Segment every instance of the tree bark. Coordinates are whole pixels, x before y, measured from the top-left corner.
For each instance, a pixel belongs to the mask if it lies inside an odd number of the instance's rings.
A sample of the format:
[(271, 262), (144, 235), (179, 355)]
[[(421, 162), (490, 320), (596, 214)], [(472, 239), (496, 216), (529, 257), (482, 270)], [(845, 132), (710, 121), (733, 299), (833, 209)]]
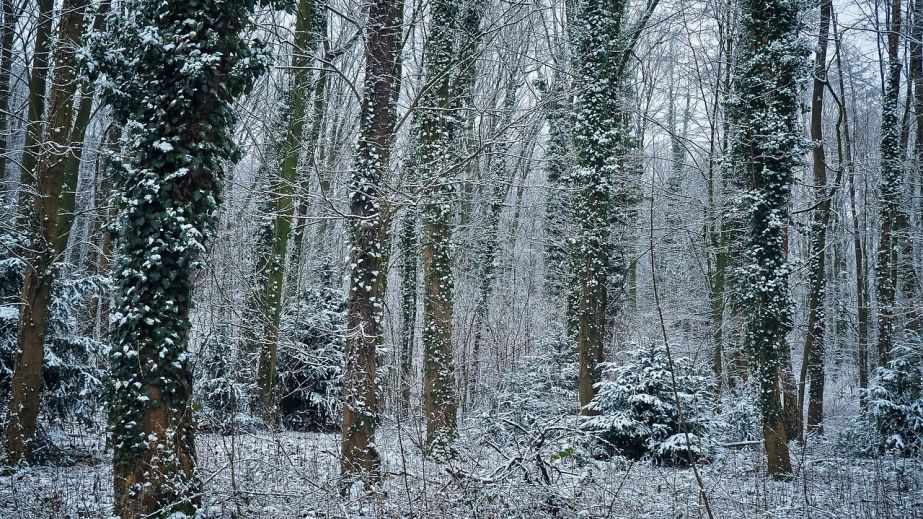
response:
[(20, 168), (19, 214), (24, 215), (37, 188), (36, 168), (43, 134), (43, 126), (45, 119), (45, 103), (54, 15), (53, 11), (54, 5), (53, 0), (37, 0), (37, 23), (35, 34), (32, 65), (29, 78), (28, 115), (25, 131), (25, 138)]
[(402, 217), (400, 225), (400, 245), (402, 253), (401, 264), (401, 399), (400, 406), (402, 410), (409, 411), (413, 378), (413, 357), (415, 342), (416, 316), (417, 310), (417, 277), (419, 253), (418, 218), (418, 213), (416, 205), (409, 205)]
[[(2, 26), (0, 26), (0, 180), (6, 179), (8, 159), (8, 142), (9, 118), (8, 114), (10, 97), (12, 89), (12, 71), (13, 41), (17, 28), (20, 13), (13, 0), (2, 0)], [(7, 200), (8, 205), (12, 205), (13, 200)]]
[(127, 130), (127, 149), (114, 178), (120, 191), (119, 250), (113, 272), (114, 297), (106, 397), (112, 450), (113, 515), (125, 518), (195, 516), (201, 499), (201, 482), (196, 471), (195, 426), (192, 397), (194, 356), (189, 343), (196, 279), (214, 230), (227, 168), (242, 155), (233, 138), (236, 119), (235, 101), (250, 90), (261, 72), (259, 44), (251, 40), (255, 3), (248, 0), (211, 0), (157, 3), (140, 0), (121, 3), (119, 16), (107, 17), (107, 27), (91, 47), (99, 72), (107, 77), (100, 89), (115, 122)]
[[(324, 127), (327, 102), (326, 98), (329, 70), (325, 63), (315, 73), (312, 89), (312, 96), (310, 126), (305, 137), (306, 159), (308, 163), (297, 171), (298, 183), (298, 198), (292, 237), (291, 265), (286, 269), (286, 285), (289, 289), (289, 294), (296, 295), (299, 288), (300, 275), (304, 260), (305, 236), (308, 223), (309, 197), (308, 191), (310, 182), (311, 170), (318, 171), (323, 155), (318, 149), (322, 147), (319, 138)], [(311, 47), (328, 62), (328, 56), (324, 55), (328, 46), (327, 35), (328, 19), (326, 9), (326, 0), (318, 0), (314, 10), (317, 26), (312, 28), (312, 40)], [(321, 226), (320, 238), (314, 247), (327, 243), (326, 224)], [(321, 191), (326, 194), (326, 187)]]
[[(89, 78), (83, 78), (80, 85), (80, 99), (70, 132), (70, 152), (67, 156), (63, 177), (63, 186), (57, 225), (58, 235), (55, 239), (55, 247), (60, 252), (66, 248), (70, 230), (74, 215), (78, 179), (84, 148), (86, 132), (89, 124), (95, 99), (95, 86)], [(103, 28), (110, 9), (110, 0), (104, 0), (98, 5), (91, 32), (100, 32)]]
[(43, 356), (51, 298), (51, 290), (56, 274), (54, 263), (58, 253), (59, 233), (67, 233), (67, 229), (57, 229), (61, 199), (70, 142), (74, 97), (77, 85), (75, 49), (79, 46), (87, 0), (66, 0), (62, 7), (62, 16), (58, 25), (59, 32), (54, 61), (55, 67), (47, 111), (48, 121), (47, 141), (43, 143), (34, 174), (36, 192), (30, 202), (31, 208), (22, 208), (28, 216), (29, 233), (33, 240), (28, 252), (17, 336), (17, 352), (11, 384), (10, 401), (4, 437), (7, 463), (31, 462), (33, 440), (36, 427), (42, 383)]
[[(826, 320), (824, 309), (826, 286), (826, 237), (829, 221), (833, 190), (828, 188), (826, 159), (823, 138), (823, 115), (824, 97), (827, 81), (826, 62), (832, 6), (832, 0), (821, 0), (819, 32), (812, 90), (810, 135), (813, 142), (812, 163), (815, 211), (812, 217), (809, 257), (810, 274), (809, 280), (807, 331), (805, 338), (799, 382), (798, 405), (800, 418), (804, 415), (804, 401), (807, 382), (810, 376), (810, 401), (808, 407), (808, 429), (822, 433), (824, 380), (825, 376), (824, 363)], [(803, 436), (803, 428), (797, 427), (798, 438)]]
[(856, 169), (853, 155), (851, 134), (845, 92), (845, 85), (840, 40), (835, 19), (832, 27), (836, 49), (836, 57), (838, 76), (839, 118), (841, 122), (841, 129), (838, 124), (837, 143), (842, 155), (841, 160), (847, 173), (848, 193), (850, 207), (855, 267), (854, 277), (856, 285), (857, 301), (856, 311), (857, 315), (857, 339), (856, 354), (859, 388), (868, 388), (868, 364), (869, 326), (870, 318), (868, 305), (869, 297), (868, 276), (866, 275), (865, 248), (863, 243), (856, 197)]
[(761, 412), (768, 471), (773, 478), (784, 479), (791, 477), (792, 470), (788, 444), (787, 420), (793, 407), (797, 412), (797, 385), (791, 372), (790, 351), (786, 338), (792, 327), (792, 304), (789, 284), (788, 241), (791, 191), (794, 175), (800, 164), (801, 149), (804, 145), (800, 116), (799, 61), (806, 52), (799, 39), (800, 5), (782, 0), (746, 0), (741, 6), (741, 45), (739, 51), (739, 68), (735, 76), (736, 100), (730, 113), (736, 131), (733, 149), (734, 162), (739, 163), (738, 178), (746, 181), (746, 209), (748, 232), (743, 250), (744, 270), (741, 292), (747, 316), (746, 346), (754, 362), (752, 367), (758, 386), (758, 404)]
[[(624, 49), (613, 42), (621, 39), (626, 6), (624, 2), (606, 2), (598, 0), (588, 0), (580, 5), (574, 20), (575, 88), (578, 94), (575, 106), (574, 141), (577, 157), (577, 172), (570, 178), (574, 192), (571, 199), (572, 216), (576, 234), (570, 241), (571, 275), (567, 309), (568, 332), (576, 347), (578, 358), (577, 388), (581, 414), (591, 413), (586, 407), (595, 395), (594, 385), (600, 380), (605, 334), (611, 257), (620, 255), (622, 244), (613, 243), (610, 227), (615, 204), (615, 185), (626, 181), (615, 174), (624, 172), (621, 162), (626, 154), (629, 129), (624, 123), (625, 99), (622, 72), (615, 63)], [(629, 284), (634, 285), (635, 271), (628, 270)]]
[(274, 424), (276, 419), (275, 377), (279, 337), (279, 328), (283, 305), (286, 264), (286, 258), (295, 210), (294, 187), (296, 183), (302, 144), (308, 76), (310, 61), (306, 52), (312, 39), (312, 27), (315, 7), (314, 0), (299, 0), (297, 11), (290, 81), (286, 91), (282, 113), (282, 125), (285, 129), (277, 173), (270, 183), (275, 201), (272, 228), (272, 236), (265, 281), (261, 303), (266, 322), (264, 333), (265, 337), (259, 356), (257, 382), (261, 417), (266, 424)]
[(876, 294), (878, 298), (877, 320), (878, 324), (878, 366), (886, 366), (889, 360), (895, 333), (895, 304), (896, 290), (893, 270), (898, 261), (900, 251), (895, 229), (899, 224), (903, 186), (902, 153), (900, 146), (900, 120), (898, 109), (902, 61), (900, 53), (900, 33), (902, 29), (901, 0), (891, 0), (890, 21), (887, 37), (888, 70), (883, 93), (883, 107), (880, 140), (881, 166), (881, 179), (879, 185), (879, 199), (880, 222), (879, 244), (876, 261)]
[[(913, 148), (913, 164), (918, 179), (923, 177), (923, 0), (914, 0), (912, 11), (912, 22), (910, 38), (910, 78), (913, 85), (913, 114), (915, 130), (915, 140)], [(913, 251), (914, 241), (907, 231), (904, 240), (903, 259), (902, 290), (909, 303), (906, 322), (908, 327), (920, 332), (923, 325), (923, 317), (920, 305), (920, 281), (916, 269)], [(911, 211), (904, 211), (905, 219), (909, 231), (911, 219)]]
[(516, 70), (511, 70), (507, 79), (502, 118), (501, 116), (499, 141), (492, 146), (488, 170), (486, 206), (483, 234), (478, 245), (478, 296), (474, 312), (474, 335), (470, 360), (467, 367), (468, 373), (466, 383), (468, 394), (465, 401), (469, 407), (475, 406), (479, 397), (478, 384), (480, 372), (480, 358), (485, 339), (485, 332), (489, 325), (488, 320), (489, 304), (496, 275), (496, 258), (500, 244), (499, 227), (501, 214), (508, 191), (504, 185), (509, 183), (510, 172), (507, 166), (507, 156), (509, 149), (509, 136), (506, 130), (510, 125), (515, 104), (518, 85)]
[(366, 67), (356, 167), (350, 179), (351, 204), (350, 209), (350, 283), (347, 302), (347, 339), (344, 375), (344, 399), (341, 470), (344, 475), (378, 480), (380, 461), (374, 439), (380, 412), (377, 373), (382, 335), (384, 300), (387, 277), (387, 238), (389, 219), (384, 203), (383, 189), (388, 178), (392, 127), (392, 92), (394, 80), (395, 42), (400, 26), (395, 24), (395, 0), (379, 0), (370, 4), (366, 37)]

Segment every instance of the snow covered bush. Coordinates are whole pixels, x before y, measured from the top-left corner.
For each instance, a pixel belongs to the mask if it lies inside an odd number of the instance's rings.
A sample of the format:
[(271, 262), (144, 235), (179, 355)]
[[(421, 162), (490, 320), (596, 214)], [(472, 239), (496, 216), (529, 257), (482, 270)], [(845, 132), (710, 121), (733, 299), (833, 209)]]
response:
[(202, 408), (199, 417), (200, 427), (211, 428), (221, 433), (230, 433), (246, 423), (246, 417), (240, 412), (246, 409), (247, 385), (241, 380), (235, 367), (235, 353), (229, 338), (224, 333), (218, 333), (209, 337), (202, 346), (202, 362), (197, 368), (200, 382), (196, 385)]
[(43, 376), (44, 386), (43, 402), (54, 418), (77, 418), (88, 424), (98, 412), (97, 402), (102, 392), (104, 344), (87, 335), (87, 330), (81, 328), (87, 316), (88, 301), (110, 289), (108, 280), (105, 276), (76, 274), (70, 277), (59, 277), (52, 286), (52, 298), (44, 358)]
[(4, 405), (8, 400), (7, 395), (12, 378), (13, 362), (13, 353), (15, 349), (17, 327), (19, 315), (18, 307), (23, 281), (24, 266), (22, 261), (12, 254), (15, 244), (8, 234), (0, 233), (0, 400)]
[[(102, 371), (100, 363), (103, 353), (103, 345), (87, 335), (81, 325), (86, 319), (89, 300), (108, 289), (108, 282), (104, 277), (78, 272), (60, 277), (52, 285), (52, 298), (44, 354), (43, 371), (42, 416), (47, 419), (59, 420), (74, 418), (89, 422), (94, 416), (98, 407), (96, 403), (101, 389)], [(7, 403), (13, 373), (19, 316), (20, 293), (22, 289), (24, 268), (21, 260), (10, 254), (0, 257), (0, 402)], [(13, 251), (9, 236), (3, 236), (0, 251)]]
[(730, 443), (756, 441), (762, 441), (762, 432), (761, 417), (755, 397), (757, 389), (749, 385), (744, 386), (728, 392), (721, 400), (720, 414), (711, 421), (709, 429), (723, 442)]
[(883, 452), (891, 452), (907, 456), (923, 453), (923, 343), (917, 335), (897, 343), (891, 351), (891, 359), (886, 367), (880, 367), (876, 369), (873, 382), (868, 389), (863, 392), (862, 396), (867, 406), (864, 415), (860, 421), (865, 421), (865, 431), (875, 431), (877, 437), (862, 439), (863, 450)]
[(646, 340), (631, 351), (629, 361), (623, 364), (608, 364), (603, 367), (607, 377), (596, 385), (597, 394), (586, 409), (597, 414), (584, 419), (583, 426), (597, 435), (611, 446), (611, 450), (632, 459), (648, 457), (660, 462), (683, 463), (688, 461), (689, 451), (696, 460), (708, 457), (711, 442), (708, 436), (706, 419), (714, 401), (712, 382), (696, 370), (686, 358), (674, 357), (676, 391), (682, 406), (682, 411), (689, 435), (688, 445), (679, 417), (679, 410), (674, 394), (670, 364), (664, 344)]
[(334, 288), (312, 288), (303, 293), (294, 312), (282, 318), (281, 335), (285, 339), (280, 346), (277, 372), (280, 398), (280, 419), (286, 428), (304, 431), (337, 431), (341, 420), (342, 388), (342, 372), (345, 341), (345, 298), (342, 290)]
[(514, 485), (524, 481), (538, 497), (541, 513), (552, 511), (552, 515), (569, 508), (571, 497), (557, 485), (562, 473), (559, 467), (566, 464), (584, 464), (594, 443), (592, 437), (579, 428), (577, 381), (577, 357), (573, 343), (568, 339), (563, 325), (552, 322), (547, 334), (533, 354), (522, 359), (505, 387), (499, 391), (493, 409), (484, 416), (484, 426), (503, 455), (519, 462), (509, 464), (505, 470), (495, 471), (491, 477)]

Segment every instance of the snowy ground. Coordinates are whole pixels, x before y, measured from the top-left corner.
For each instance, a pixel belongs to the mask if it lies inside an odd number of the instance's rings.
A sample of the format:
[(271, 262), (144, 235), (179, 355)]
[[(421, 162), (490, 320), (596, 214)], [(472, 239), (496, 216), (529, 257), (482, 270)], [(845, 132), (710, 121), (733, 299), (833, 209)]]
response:
[[(593, 462), (579, 466), (571, 462), (558, 462), (549, 475), (552, 485), (544, 484), (527, 459), (518, 459), (514, 452), (494, 450), (486, 436), (474, 428), (463, 432), (459, 460), (453, 467), (423, 462), (418, 448), (419, 430), (390, 427), (382, 435), (379, 451), (386, 453), (383, 493), (372, 497), (354, 492), (343, 498), (338, 491), (337, 435), (290, 433), (225, 436), (203, 433), (198, 440), (199, 460), (205, 484), (205, 516), (218, 518), (399, 517), (492, 517), (501, 518), (566, 517), (686, 518), (707, 516), (691, 470), (623, 462)], [(713, 518), (923, 518), (923, 463), (918, 459), (859, 459), (842, 457), (833, 441), (810, 437), (806, 448), (792, 443), (797, 470), (794, 482), (774, 482), (765, 477), (761, 452), (747, 448), (725, 450), (716, 461), (700, 468)], [(80, 460), (68, 467), (39, 467), (0, 479), (0, 518), (108, 518), (111, 492), (109, 463), (100, 435), (83, 433), (71, 436), (73, 453), (83, 453)]]

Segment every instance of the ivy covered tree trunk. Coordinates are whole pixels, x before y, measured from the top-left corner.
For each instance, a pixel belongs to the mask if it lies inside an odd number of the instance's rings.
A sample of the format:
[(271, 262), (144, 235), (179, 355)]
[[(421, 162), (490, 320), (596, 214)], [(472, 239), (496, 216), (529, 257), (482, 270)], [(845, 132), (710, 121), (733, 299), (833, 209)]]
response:
[(570, 240), (571, 274), (567, 308), (568, 329), (578, 354), (578, 396), (582, 412), (589, 413), (586, 407), (595, 395), (594, 384), (600, 381), (604, 341), (610, 265), (612, 250), (610, 227), (613, 219), (613, 190), (619, 176), (626, 174), (620, 160), (625, 150), (619, 144), (626, 138), (620, 131), (622, 76), (617, 63), (621, 48), (620, 33), (627, 5), (620, 0), (583, 0), (578, 3), (577, 14), (572, 31), (574, 35), (575, 89), (577, 97), (574, 109), (574, 142), (578, 164), (569, 179), (569, 185), (573, 190), (570, 215), (573, 219), (575, 235)]
[(377, 372), (382, 335), (384, 300), (387, 276), (387, 235), (389, 224), (384, 201), (383, 190), (388, 177), (392, 128), (392, 91), (394, 82), (395, 40), (400, 32), (400, 26), (395, 24), (395, 0), (379, 0), (370, 4), (366, 38), (366, 68), (356, 165), (350, 179), (350, 231), (349, 288), (347, 302), (347, 333), (344, 387), (341, 470), (344, 475), (365, 475), (377, 480), (380, 461), (375, 445), (375, 432), (380, 413)]
[(51, 290), (56, 274), (55, 261), (60, 250), (55, 245), (61, 245), (59, 234), (66, 234), (68, 229), (58, 229), (60, 207), (68, 159), (74, 99), (77, 83), (75, 50), (79, 44), (83, 28), (84, 13), (88, 2), (84, 0), (66, 0), (62, 7), (62, 16), (58, 24), (59, 33), (54, 60), (53, 82), (47, 108), (47, 138), (36, 161), (36, 170), (29, 174), (36, 182), (28, 186), (30, 193), (27, 206), (20, 209), (25, 216), (30, 244), (26, 249), (26, 267), (17, 333), (17, 350), (11, 384), (10, 399), (4, 434), (6, 457), (9, 464), (31, 461), (32, 443), (36, 427), (42, 383), (44, 349), (51, 299)]
[(568, 264), (567, 233), (569, 226), (569, 197), (567, 193), (567, 184), (569, 177), (569, 168), (568, 155), (571, 147), (566, 97), (563, 75), (559, 67), (555, 69), (554, 83), (549, 86), (543, 81), (539, 85), (543, 97), (548, 100), (546, 118), (549, 130), (546, 163), (546, 171), (548, 186), (546, 202), (544, 227), (546, 244), (544, 253), (545, 275), (544, 291), (552, 301), (563, 300), (567, 291)]
[(789, 205), (794, 172), (800, 165), (800, 155), (805, 146), (801, 134), (799, 83), (805, 68), (806, 48), (799, 36), (800, 3), (792, 0), (748, 1), (742, 3), (739, 63), (734, 84), (736, 100), (730, 113), (735, 134), (732, 158), (748, 188), (744, 198), (749, 227), (744, 250), (744, 263), (741, 273), (743, 303), (748, 317), (745, 342), (752, 358), (752, 366), (757, 380), (768, 471), (775, 478), (790, 477), (791, 465), (781, 399), (783, 372), (789, 350), (786, 337), (792, 326), (792, 305), (788, 281), (790, 268), (787, 262), (787, 228), (790, 220)]
[(260, 412), (264, 421), (271, 424), (275, 421), (276, 398), (274, 389), (279, 337), (279, 326), (282, 312), (285, 278), (286, 260), (295, 208), (294, 188), (296, 184), (304, 127), (305, 106), (308, 89), (308, 68), (311, 62), (306, 52), (312, 39), (312, 24), (314, 20), (314, 0), (299, 0), (297, 9), (293, 53), (291, 61), (291, 75), (285, 91), (279, 124), (284, 130), (282, 139), (277, 173), (270, 179), (271, 195), (274, 199), (271, 242), (269, 249), (261, 303), (261, 308), (265, 321), (264, 338), (259, 356), (257, 382), (260, 404)]
[(102, 93), (111, 107), (114, 120), (127, 129), (125, 157), (114, 179), (119, 190), (118, 254), (114, 271), (115, 298), (112, 311), (112, 343), (106, 402), (113, 450), (114, 514), (126, 518), (195, 513), (199, 499), (191, 399), (192, 383), (189, 331), (195, 274), (201, 267), (201, 256), (213, 231), (226, 166), (241, 155), (230, 137), (235, 123), (234, 100), (251, 89), (256, 76), (264, 71), (266, 62), (259, 43), (241, 35), (249, 26), (255, 4), (250, 0), (208, 0), (194, 4), (128, 0), (103, 34), (96, 35), (92, 45), (98, 71), (107, 76)]
[(401, 362), (400, 374), (401, 394), (401, 409), (410, 410), (411, 391), (414, 377), (413, 368), (413, 354), (416, 341), (417, 285), (419, 250), (418, 211), (416, 205), (412, 204), (407, 207), (400, 221), (400, 236), (399, 241), (402, 254), (401, 261), (401, 350), (400, 354)]
[(452, 209), (456, 204), (454, 187), (447, 177), (454, 156), (453, 147), (463, 116), (451, 109), (456, 107), (452, 80), (456, 76), (454, 36), (458, 25), (459, 5), (452, 0), (438, 0), (431, 5), (430, 30), (424, 54), (424, 72), (429, 88), (422, 96), (418, 109), (418, 135), (416, 163), (420, 172), (418, 177), (425, 187), (420, 213), (422, 238), (423, 294), (423, 409), (426, 422), (425, 448), (428, 452), (441, 457), (451, 454), (452, 445), (457, 435), (457, 402), (452, 341), (454, 280), (450, 253), (452, 226)]
[(901, 147), (899, 93), (902, 64), (900, 44), (900, 33), (902, 29), (902, 8), (900, 0), (892, 0), (887, 38), (887, 75), (884, 86), (880, 141), (881, 172), (878, 197), (880, 216), (879, 246), (876, 259), (875, 286), (878, 303), (877, 311), (878, 337), (877, 349), (879, 366), (887, 366), (893, 345), (895, 329), (896, 279), (892, 272), (897, 262), (900, 251), (895, 229), (899, 224), (904, 181), (902, 167), (903, 155)]
[(457, 435), (457, 402), (452, 342), (452, 326), (454, 282), (451, 267), (450, 247), (451, 243), (451, 211), (453, 195), (452, 189), (446, 186), (435, 186), (422, 210), (424, 293), (422, 338), (423, 342), (424, 410), (426, 421), (426, 443), (429, 451), (438, 456), (448, 454)]
[[(823, 402), (825, 371), (824, 364), (826, 321), (824, 306), (826, 287), (826, 239), (831, 209), (832, 189), (828, 188), (826, 159), (823, 136), (823, 117), (824, 95), (827, 82), (826, 62), (832, 7), (832, 0), (821, 0), (818, 42), (812, 90), (810, 132), (812, 143), (812, 171), (813, 175), (815, 212), (812, 216), (810, 235), (809, 264), (810, 269), (809, 280), (807, 331), (805, 338), (799, 384), (798, 407), (798, 417), (803, 417), (805, 390), (809, 378), (810, 384), (808, 411), (808, 428), (822, 433), (823, 417)], [(803, 427), (797, 427), (799, 435), (803, 434)]]

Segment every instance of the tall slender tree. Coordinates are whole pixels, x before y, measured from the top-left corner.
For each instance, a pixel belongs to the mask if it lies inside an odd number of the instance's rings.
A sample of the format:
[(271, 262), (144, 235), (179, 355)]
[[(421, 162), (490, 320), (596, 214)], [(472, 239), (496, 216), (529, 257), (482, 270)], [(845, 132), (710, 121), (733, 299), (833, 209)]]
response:
[(388, 179), (393, 120), (393, 95), (396, 52), (395, 40), (400, 36), (400, 26), (394, 13), (396, 0), (378, 0), (370, 4), (366, 32), (364, 89), (356, 163), (350, 178), (350, 231), (349, 288), (347, 300), (347, 340), (344, 376), (344, 400), (341, 469), (345, 475), (354, 475), (363, 472), (376, 479), (380, 461), (374, 439), (380, 411), (377, 372), (381, 344), (386, 280), (389, 219), (383, 189)]
[(570, 169), (568, 154), (573, 150), (568, 115), (567, 89), (561, 67), (556, 67), (552, 85), (542, 81), (538, 84), (545, 101), (545, 116), (549, 134), (546, 154), (547, 158), (545, 168), (548, 186), (546, 202), (544, 227), (546, 244), (544, 253), (545, 273), (544, 289), (547, 296), (554, 301), (563, 300), (566, 293), (568, 270), (567, 231), (572, 219), (568, 217), (569, 205), (567, 186)]
[(902, 24), (902, 5), (900, 0), (891, 0), (886, 40), (887, 60), (887, 72), (882, 95), (882, 111), (880, 141), (881, 174), (879, 184), (878, 200), (880, 215), (879, 244), (876, 259), (875, 290), (878, 301), (877, 310), (878, 338), (877, 350), (879, 366), (886, 366), (890, 358), (890, 352), (893, 346), (895, 331), (896, 278), (893, 271), (900, 253), (899, 237), (895, 231), (899, 224), (904, 185), (903, 162), (904, 155), (901, 144), (901, 122), (899, 101), (903, 59), (900, 47)]
[[(401, 386), (401, 406), (409, 411), (414, 374), (413, 359), (416, 340), (416, 319), (417, 309), (419, 246), (419, 232), (418, 228), (419, 218), (418, 209), (415, 203), (410, 203), (400, 218), (399, 244), (401, 252), (400, 262), (401, 280), (401, 285), (400, 289), (401, 301), (400, 309), (401, 313), (401, 366), (400, 370)], [(407, 173), (411, 173), (417, 168), (409, 167)]]
[(58, 227), (61, 204), (70, 149), (70, 138), (77, 79), (76, 49), (81, 39), (87, 0), (65, 0), (59, 22), (52, 80), (47, 107), (41, 111), (47, 115), (46, 132), (38, 156), (34, 159), (35, 169), (27, 175), (30, 181), (26, 190), (31, 196), (20, 210), (25, 217), (30, 244), (26, 249), (26, 266), (16, 343), (17, 347), (4, 438), (7, 463), (31, 462), (32, 442), (36, 428), (42, 380), (44, 349), (53, 285), (56, 275), (55, 261), (66, 240), (61, 240), (60, 235), (67, 235), (68, 229)]
[(37, 183), (36, 170), (45, 120), (46, 98), (48, 87), (48, 75), (53, 37), (52, 33), (55, 16), (53, 10), (54, 0), (37, 0), (37, 17), (33, 47), (32, 61), (29, 78), (28, 109), (22, 158), (20, 164), (19, 215), (24, 216), (29, 207), (30, 197), (34, 196)]
[(94, 36), (93, 52), (98, 70), (107, 76), (102, 91), (116, 121), (127, 129), (125, 157), (114, 179), (119, 190), (118, 255), (114, 271), (115, 299), (113, 304), (110, 361), (107, 403), (113, 450), (114, 513), (122, 518), (195, 512), (199, 499), (191, 401), (192, 379), (188, 336), (195, 275), (213, 229), (227, 163), (241, 156), (230, 136), (236, 119), (232, 103), (249, 89), (266, 64), (259, 40), (245, 38), (256, 3), (252, 0), (206, 0), (193, 3), (127, 0), (104, 32)]
[(478, 398), (478, 384), (482, 351), (485, 346), (485, 333), (489, 327), (488, 314), (490, 298), (493, 291), (496, 274), (496, 261), (500, 244), (500, 217), (509, 189), (511, 168), (507, 164), (511, 138), (510, 129), (520, 78), (517, 68), (508, 71), (498, 131), (498, 142), (491, 147), (488, 163), (485, 191), (485, 210), (483, 218), (483, 233), (477, 246), (478, 295), (474, 312), (474, 335), (470, 360), (467, 369), (468, 378), (466, 385), (469, 394), (466, 400), (469, 406), (476, 406)]
[[(812, 215), (809, 250), (809, 284), (807, 330), (805, 338), (799, 382), (798, 409), (797, 418), (803, 417), (805, 392), (808, 379), (810, 379), (810, 390), (808, 410), (808, 428), (822, 433), (823, 419), (823, 398), (825, 383), (824, 355), (825, 351), (826, 319), (824, 308), (826, 290), (827, 236), (834, 190), (828, 186), (827, 173), (828, 166), (824, 147), (823, 120), (824, 95), (827, 87), (827, 54), (832, 8), (832, 0), (821, 0), (818, 37), (812, 84), (810, 134), (812, 142), (812, 165), (815, 211)], [(803, 427), (797, 426), (797, 432), (803, 435)]]
[(765, 447), (770, 475), (777, 478), (789, 477), (791, 466), (781, 398), (783, 371), (791, 368), (784, 363), (790, 356), (786, 336), (792, 326), (792, 304), (788, 282), (790, 270), (787, 259), (787, 230), (790, 218), (789, 205), (793, 175), (801, 162), (800, 155), (806, 146), (801, 133), (799, 85), (806, 68), (806, 47), (800, 37), (800, 0), (746, 1), (742, 2), (739, 61), (734, 82), (736, 99), (731, 112), (734, 135), (732, 160), (747, 187), (744, 198), (749, 229), (744, 247), (744, 264), (741, 273), (743, 303), (748, 317), (745, 340), (757, 381)]
[(570, 241), (570, 289), (567, 306), (568, 330), (578, 352), (578, 393), (580, 406), (583, 410), (595, 395), (594, 384), (600, 380), (606, 331), (607, 309), (610, 304), (611, 258), (621, 258), (624, 243), (614, 243), (611, 228), (616, 219), (625, 219), (631, 212), (632, 199), (624, 192), (634, 174), (633, 164), (627, 157), (633, 146), (631, 123), (631, 98), (627, 75), (631, 54), (657, 4), (656, 0), (648, 2), (639, 21), (631, 25), (627, 19), (627, 2), (622, 0), (581, 0), (577, 4), (572, 30), (573, 46), (575, 103), (573, 133), (577, 164), (567, 183), (571, 189), (570, 214), (575, 226), (575, 235)]
[[(0, 4), (2, 11), (2, 25), (0, 25), (0, 179), (5, 179), (7, 174), (8, 133), (10, 120), (8, 115), (10, 96), (13, 87), (12, 81), (13, 42), (19, 19), (19, 9), (14, 0), (3, 0)], [(13, 200), (8, 200), (8, 204), (12, 205)]]
[(272, 229), (270, 245), (263, 253), (267, 254), (260, 302), (264, 325), (258, 362), (258, 386), (261, 414), (265, 422), (273, 424), (276, 401), (274, 388), (279, 336), (279, 326), (282, 313), (286, 264), (296, 203), (294, 191), (296, 184), (304, 134), (304, 123), (309, 81), (309, 66), (311, 62), (308, 52), (314, 33), (312, 25), (315, 21), (315, 0), (299, 0), (297, 6), (293, 48), (287, 87), (284, 92), (278, 126), (283, 129), (279, 145), (279, 153), (270, 156), (278, 162), (270, 179), (270, 195), (272, 199)]
[(460, 4), (451, 0), (437, 0), (431, 4), (429, 33), (424, 52), (424, 76), (426, 80), (426, 91), (422, 94), (417, 111), (417, 155), (414, 161), (419, 169), (418, 179), (426, 186), (420, 214), (422, 236), (423, 296), (423, 408), (426, 420), (426, 447), (429, 452), (441, 456), (450, 454), (452, 444), (457, 434), (457, 401), (452, 341), (454, 282), (450, 249), (451, 243), (453, 208), (456, 202), (454, 186), (448, 176), (456, 156), (453, 149), (464, 120), (455, 81), (460, 76), (456, 60), (456, 36), (462, 11)]

